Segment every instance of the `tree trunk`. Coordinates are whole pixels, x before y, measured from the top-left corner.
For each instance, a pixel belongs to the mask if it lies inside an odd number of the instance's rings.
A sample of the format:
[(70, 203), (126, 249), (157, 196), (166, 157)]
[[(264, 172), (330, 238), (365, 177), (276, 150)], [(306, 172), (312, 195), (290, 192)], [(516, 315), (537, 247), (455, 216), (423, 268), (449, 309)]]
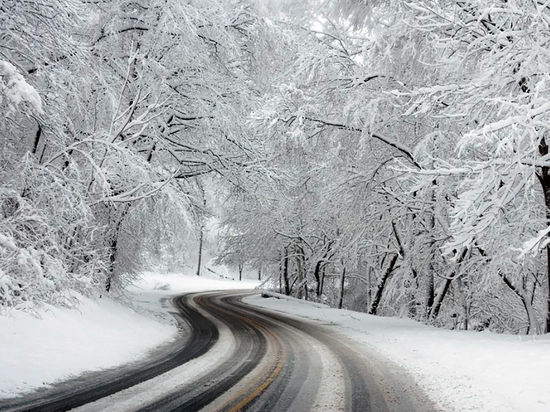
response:
[[(546, 313), (545, 326), (544, 333), (550, 333), (550, 245), (546, 245), (547, 259), (547, 269), (546, 276), (547, 280), (546, 287), (547, 285), (546, 294)], [(548, 203), (546, 207), (550, 209), (550, 197)]]
[(297, 246), (296, 251), (296, 259), (298, 274), (297, 272), (298, 277), (297, 279), (298, 285), (297, 298), (302, 300), (303, 296), (303, 288), (308, 286), (304, 286), (304, 263), (303, 265), (304, 256), (303, 249)]
[(514, 293), (521, 301), (525, 309), (529, 324), (528, 328), (527, 333), (532, 335), (539, 333), (539, 326), (533, 306), (530, 298), (526, 292), (524, 287), (520, 288), (513, 285), (509, 278), (503, 273), (499, 271), (498, 273), (503, 281)]
[(123, 207), (122, 211), (116, 222), (115, 228), (111, 235), (108, 247), (109, 249), (109, 266), (106, 279), (105, 288), (106, 292), (110, 291), (112, 286), (112, 282), (114, 277), (115, 271), (115, 265), (118, 252), (118, 242), (121, 228), (125, 217), (130, 209), (131, 204), (127, 203)]
[[(431, 310), (430, 312), (429, 319), (432, 320), (436, 319), (438, 316), (443, 300), (447, 293), (451, 284), (452, 279), (445, 279), (444, 284), (436, 296)], [(454, 277), (456, 273), (454, 270), (451, 274), (452, 277)]]
[(314, 276), (316, 283), (316, 293), (317, 297), (319, 297), (321, 292), (321, 283), (320, 274), (322, 262), (322, 260), (318, 260), (320, 261), (317, 261), (314, 271)]
[(522, 302), (526, 311), (526, 313), (528, 318), (529, 326), (527, 332), (527, 334), (532, 335), (540, 333), (540, 329), (539, 326), (534, 309), (531, 302), (527, 299), (522, 298)]
[(324, 268), (326, 264), (327, 264), (334, 254), (330, 255), (333, 242), (327, 242), (326, 245), (326, 250), (321, 258), (317, 262), (314, 271), (314, 277), (316, 281), (316, 293), (317, 297), (321, 296), (323, 288), (324, 274)]
[(320, 278), (319, 296), (322, 296), (323, 292), (325, 278), (326, 270), (326, 265), (323, 265), (321, 269)]
[(283, 259), (281, 254), (279, 251), (279, 293), (283, 293), (282, 285), (283, 271)]
[[(430, 238), (430, 251), (428, 255), (429, 262), (427, 266), (428, 273), (426, 275), (426, 305), (424, 313), (426, 317), (428, 317), (433, 307), (435, 298), (435, 286), (434, 273), (435, 271), (433, 259), (435, 246), (434, 232), (435, 228), (435, 210), (431, 210), (431, 212), (428, 221), (428, 235)], [(432, 188), (431, 199), (435, 209), (436, 196), (435, 198), (435, 189)], [(432, 181), (432, 186), (436, 185), (436, 180)]]
[(391, 259), (388, 267), (381, 279), (377, 287), (373, 300), (369, 309), (368, 314), (376, 315), (379, 307), (384, 289), (387, 282), (394, 270), (399, 254), (395, 253)]
[(38, 148), (40, 141), (42, 133), (42, 128), (40, 123), (38, 121), (38, 127), (37, 131), (35, 135), (32, 151), (32, 154), (35, 155), (37, 154)]
[(198, 262), (196, 275), (199, 276), (200, 276), (201, 272), (202, 258), (203, 250), (203, 228), (201, 225), (199, 240), (198, 258)]
[(467, 248), (463, 248), (462, 252), (457, 261), (452, 271), (447, 275), (443, 286), (435, 297), (433, 305), (429, 315), (429, 319), (433, 321), (438, 315), (442, 305), (442, 303), (450, 287), (452, 281), (456, 276), (459, 267), (462, 262), (466, 256), (468, 250)]
[[(524, 287), (520, 293), (509, 281), (507, 282), (505, 276), (501, 275), (506, 284), (520, 297), (528, 315), (529, 323), (528, 333), (533, 333), (538, 332), (538, 325), (532, 305), (532, 299), (528, 298)], [(546, 226), (550, 226), (550, 167), (540, 167), (536, 174), (538, 179), (541, 184), (543, 190), (546, 216)], [(545, 301), (546, 305), (545, 314), (544, 333), (550, 333), (550, 244), (546, 246), (546, 286)], [(549, 148), (544, 135), (540, 140), (538, 149), (539, 153), (542, 157), (549, 154)], [(519, 85), (524, 93), (530, 92), (527, 83), (523, 77)], [(536, 285), (535, 281), (533, 292), (533, 297)]]
[(303, 280), (303, 270), (301, 262), (301, 258), (298, 256), (296, 257), (297, 269), (297, 277), (298, 289), (296, 297), (299, 299), (302, 299), (303, 295), (302, 289), (303, 285), (302, 286)]
[(366, 281), (367, 283), (367, 307), (370, 308), (372, 301), (371, 283), (372, 271), (372, 267), (369, 265), (367, 269)]
[(463, 310), (463, 317), (464, 315), (463, 324), (463, 330), (468, 330), (469, 326), (470, 306), (466, 294), (466, 286), (460, 277), (457, 280), (458, 288), (461, 301)]
[(425, 316), (429, 316), (430, 312), (431, 312), (434, 304), (435, 298), (434, 275), (433, 267), (431, 262), (430, 262), (428, 271), (427, 275), (426, 294), (426, 301)]
[(239, 281), (242, 281), (242, 274), (244, 266), (244, 264), (243, 263), (239, 263), (238, 265), (239, 277)]
[(106, 279), (105, 290), (106, 292), (110, 292), (112, 286), (112, 282), (114, 274), (116, 257), (117, 253), (117, 249), (118, 239), (115, 235), (111, 240), (109, 247), (109, 268)]
[(340, 281), (340, 285), (338, 309), (342, 309), (343, 305), (344, 292), (345, 278), (346, 268), (344, 267), (342, 271), (342, 273)]
[[(197, 276), (200, 276), (201, 272), (202, 260), (203, 251), (204, 235), (205, 227), (204, 218), (199, 215), (200, 228), (199, 241), (198, 261), (197, 270)], [(202, 196), (204, 210), (206, 210), (207, 203), (206, 198), (205, 192), (203, 187), (200, 183), (198, 179), (195, 180)]]
[(289, 267), (288, 250), (287, 248), (284, 249), (283, 274), (284, 290), (284, 294), (288, 296), (290, 295), (290, 290), (289, 275), (288, 271)]
[[(542, 187), (544, 195), (546, 214), (546, 222), (547, 226), (550, 226), (550, 167), (541, 167), (537, 174), (537, 176)], [(547, 285), (546, 294), (546, 299), (545, 328), (544, 333), (550, 333), (550, 245), (546, 245), (546, 287)], [(549, 153), (549, 148), (543, 136), (539, 144), (539, 153), (542, 157)]]

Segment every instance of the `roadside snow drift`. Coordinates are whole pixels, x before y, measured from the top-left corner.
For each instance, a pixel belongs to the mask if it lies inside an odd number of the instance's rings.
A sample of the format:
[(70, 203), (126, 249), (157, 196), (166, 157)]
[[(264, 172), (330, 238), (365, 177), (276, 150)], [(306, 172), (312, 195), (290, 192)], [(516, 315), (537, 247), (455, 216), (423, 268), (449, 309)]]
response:
[(105, 368), (134, 360), (145, 354), (147, 350), (171, 338), (177, 330), (173, 325), (160, 323), (150, 318), (143, 316), (128, 308), (107, 299), (96, 301), (80, 297), (81, 304), (75, 309), (67, 309), (50, 306), (37, 318), (25, 313), (12, 311), (6, 316), (0, 316), (0, 327), (2, 334), (0, 341), (0, 397), (9, 397), (60, 379), (64, 379), (84, 371)]

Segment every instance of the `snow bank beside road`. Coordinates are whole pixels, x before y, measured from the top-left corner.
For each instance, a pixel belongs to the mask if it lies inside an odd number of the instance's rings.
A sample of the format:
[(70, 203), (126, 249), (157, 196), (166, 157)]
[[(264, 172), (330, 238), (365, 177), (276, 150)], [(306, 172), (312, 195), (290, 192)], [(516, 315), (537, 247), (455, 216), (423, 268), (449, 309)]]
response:
[(246, 303), (331, 324), (342, 333), (374, 350), (398, 364), (410, 373), (433, 401), (445, 412), (550, 412), (550, 335), (533, 337), (504, 335), (488, 333), (440, 330), (406, 319), (378, 317), (351, 311), (335, 309), (290, 298), (264, 298), (255, 296), (244, 299)]
[(168, 306), (161, 307), (159, 300), (181, 293), (226, 289), (244, 289), (256, 287), (257, 282), (238, 282), (226, 280), (219, 280), (180, 275), (162, 275), (149, 273), (135, 286), (129, 289), (134, 296), (135, 310), (107, 299), (92, 300), (80, 297), (81, 304), (75, 309), (58, 308), (51, 306), (39, 314), (40, 318), (14, 310), (0, 317), (0, 398), (12, 397), (85, 372), (113, 367), (144, 358), (151, 349), (174, 338), (177, 331), (175, 322), (167, 312)]
[(40, 314), (40, 319), (18, 311), (12, 311), (6, 316), (0, 316), (0, 397), (10, 397), (87, 370), (95, 370), (135, 360), (144, 355), (147, 350), (172, 338), (178, 329), (173, 325), (160, 323), (150, 318), (145, 317), (126, 307), (107, 299), (96, 301), (80, 297), (81, 304), (75, 309), (58, 308), (51, 306)]

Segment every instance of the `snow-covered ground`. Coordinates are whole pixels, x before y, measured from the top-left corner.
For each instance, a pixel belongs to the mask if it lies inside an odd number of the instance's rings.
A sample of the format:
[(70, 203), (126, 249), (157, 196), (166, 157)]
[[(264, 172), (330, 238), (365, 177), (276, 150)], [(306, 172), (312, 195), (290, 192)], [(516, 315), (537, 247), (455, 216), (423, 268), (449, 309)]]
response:
[[(345, 310), (339, 310), (290, 298), (262, 298), (258, 296), (244, 299), (247, 303), (319, 321), (386, 357), (405, 368), (444, 412), (546, 412), (550, 411), (550, 335), (534, 337), (501, 335), (489, 333), (446, 331), (422, 325), (406, 319), (382, 318)], [(117, 303), (104, 299), (95, 301), (83, 298), (77, 311), (50, 307), (40, 314), (40, 319), (27, 314), (13, 311), (6, 316), (0, 316), (0, 398), (12, 396), (87, 371), (110, 367), (143, 358), (150, 349), (172, 339), (176, 332), (175, 324), (161, 303), (165, 298), (178, 293), (255, 287), (258, 282), (238, 282), (180, 275), (147, 274), (141, 283), (132, 288), (136, 311)]]
[(550, 412), (550, 335), (536, 337), (501, 335), (485, 332), (448, 331), (426, 326), (407, 319), (377, 317), (351, 311), (332, 309), (324, 305), (310, 303), (290, 298), (264, 298), (254, 296), (245, 299), (246, 303), (306, 318), (318, 320), (338, 330), (354, 340), (362, 343), (405, 368), (425, 390), (430, 398), (445, 412), (473, 411), (486, 412)]
[(177, 331), (176, 323), (160, 303), (161, 299), (180, 293), (227, 289), (249, 289), (256, 286), (258, 282), (239, 282), (227, 280), (218, 280), (195, 276), (146, 274), (141, 282), (131, 288), (135, 310), (106, 298), (96, 300), (80, 297), (80, 305), (75, 309), (58, 308), (51, 306), (34, 315), (13, 310), (0, 317), (0, 398), (11, 397), (82, 373), (112, 367), (144, 358), (151, 349), (173, 339)]

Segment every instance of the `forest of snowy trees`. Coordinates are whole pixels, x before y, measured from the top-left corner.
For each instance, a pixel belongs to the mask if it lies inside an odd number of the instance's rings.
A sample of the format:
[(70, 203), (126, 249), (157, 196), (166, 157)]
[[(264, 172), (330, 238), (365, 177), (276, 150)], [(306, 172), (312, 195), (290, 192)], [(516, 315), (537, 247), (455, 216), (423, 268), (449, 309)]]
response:
[(142, 270), (162, 266), (176, 270), (184, 264), (190, 239), (201, 239), (212, 216), (220, 222), (217, 262), (260, 272), (266, 286), (289, 295), (379, 315), (407, 317), (448, 328), (536, 334), (550, 331), (550, 3), (537, 0), (368, 0), (265, 0), (2, 0), (0, 12), (0, 307), (30, 309), (41, 302), (74, 305), (74, 292), (86, 295), (120, 292)]

